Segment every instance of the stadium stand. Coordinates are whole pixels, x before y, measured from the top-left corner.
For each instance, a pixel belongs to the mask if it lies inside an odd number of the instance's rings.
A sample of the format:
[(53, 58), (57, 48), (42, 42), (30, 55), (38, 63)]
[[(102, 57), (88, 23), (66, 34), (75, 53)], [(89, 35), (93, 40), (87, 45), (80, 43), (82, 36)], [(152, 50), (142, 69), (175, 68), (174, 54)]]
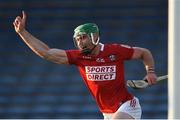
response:
[[(110, 0), (42, 0), (32, 0), (28, 1), (18, 0), (0, 0), (0, 35), (1, 37), (0, 44), (0, 118), (3, 119), (9, 118), (18, 119), (37, 118), (48, 119), (52, 118), (65, 119), (70, 119), (74, 118), (81, 119), (94, 119), (103, 118), (97, 107), (95, 102), (90, 95), (77, 70), (74, 66), (58, 65), (44, 60), (35, 55), (20, 39), (15, 32), (13, 28), (12, 23), (16, 16), (21, 14), (21, 10), (25, 10), (28, 16), (27, 23), (27, 28), (31, 33), (51, 47), (65, 49), (74, 49), (72, 38), (73, 34), (73, 30), (77, 25), (88, 22), (93, 22), (99, 25), (102, 43), (120, 43), (147, 48), (151, 50), (156, 62), (156, 69), (157, 75), (162, 75), (167, 74), (167, 4), (168, 4), (167, 0)], [(155, 119), (167, 119), (167, 81), (164, 81), (159, 84), (143, 90), (136, 90), (128, 89), (133, 93), (140, 98), (143, 111), (142, 118)], [(126, 79), (139, 79), (144, 77), (145, 73), (144, 68), (142, 63), (137, 61), (129, 61), (125, 63), (126, 71)]]

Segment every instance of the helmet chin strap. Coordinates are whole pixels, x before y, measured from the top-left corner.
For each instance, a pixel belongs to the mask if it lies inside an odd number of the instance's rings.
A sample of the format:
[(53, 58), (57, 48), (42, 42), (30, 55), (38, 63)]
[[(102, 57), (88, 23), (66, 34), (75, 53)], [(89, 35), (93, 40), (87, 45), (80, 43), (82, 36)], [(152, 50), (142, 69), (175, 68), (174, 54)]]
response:
[(93, 44), (96, 45), (99, 43), (100, 38), (98, 36), (96, 43), (95, 40), (93, 33), (91, 33), (90, 36)]

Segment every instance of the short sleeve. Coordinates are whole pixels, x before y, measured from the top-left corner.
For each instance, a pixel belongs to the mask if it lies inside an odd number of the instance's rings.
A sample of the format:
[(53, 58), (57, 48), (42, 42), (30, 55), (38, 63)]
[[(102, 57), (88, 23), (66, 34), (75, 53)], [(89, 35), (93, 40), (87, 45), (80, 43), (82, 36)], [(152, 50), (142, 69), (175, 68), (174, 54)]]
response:
[(79, 51), (77, 50), (67, 50), (64, 52), (66, 52), (68, 59), (69, 64), (77, 64), (78, 54), (79, 56)]
[(131, 46), (120, 44), (118, 44), (118, 51), (122, 59), (127, 60), (131, 59), (133, 55), (134, 51), (134, 50)]

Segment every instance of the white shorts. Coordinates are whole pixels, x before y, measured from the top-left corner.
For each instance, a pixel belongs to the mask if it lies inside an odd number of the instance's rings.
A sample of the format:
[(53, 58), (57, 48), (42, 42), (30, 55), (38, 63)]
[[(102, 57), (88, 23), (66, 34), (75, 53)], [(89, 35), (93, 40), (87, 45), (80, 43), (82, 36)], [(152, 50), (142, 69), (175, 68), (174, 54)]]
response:
[(112, 119), (113, 114), (115, 114), (117, 112), (122, 112), (126, 113), (130, 115), (135, 119), (141, 119), (142, 110), (140, 105), (139, 102), (138, 98), (135, 97), (131, 100), (129, 100), (122, 104), (119, 108), (115, 113), (103, 113), (104, 119)]

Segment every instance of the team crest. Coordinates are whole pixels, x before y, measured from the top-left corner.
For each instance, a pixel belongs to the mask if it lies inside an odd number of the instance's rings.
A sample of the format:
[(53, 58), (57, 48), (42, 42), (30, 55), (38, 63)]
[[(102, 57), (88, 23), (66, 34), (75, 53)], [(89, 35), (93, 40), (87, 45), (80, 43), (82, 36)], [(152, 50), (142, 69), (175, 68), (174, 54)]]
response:
[(110, 55), (109, 58), (111, 61), (115, 61), (116, 59), (115, 55)]

